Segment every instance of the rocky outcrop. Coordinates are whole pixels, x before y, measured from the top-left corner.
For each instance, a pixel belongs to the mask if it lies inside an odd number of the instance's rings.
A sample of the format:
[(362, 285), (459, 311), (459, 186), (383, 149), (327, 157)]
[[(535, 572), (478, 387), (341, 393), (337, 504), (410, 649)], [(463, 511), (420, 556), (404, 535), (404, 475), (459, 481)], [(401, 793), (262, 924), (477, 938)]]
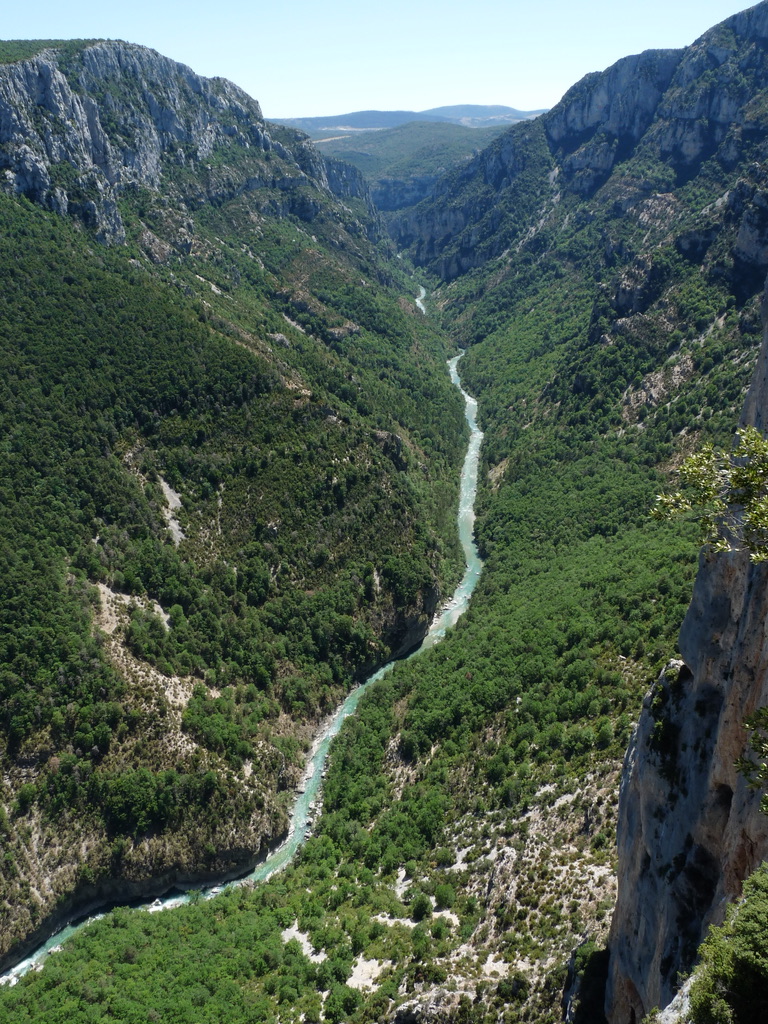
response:
[[(355, 169), (324, 160), (303, 134), (265, 123), (258, 103), (225, 79), (207, 79), (150, 49), (120, 42), (99, 42), (80, 48), (46, 49), (30, 59), (0, 66), (0, 188), (7, 193), (24, 195), (56, 213), (78, 216), (105, 243), (121, 243), (126, 236), (118, 202), (123, 191), (136, 185), (158, 190), (164, 180), (192, 207), (229, 198), (241, 191), (265, 191), (274, 207), (274, 190), (287, 196), (279, 211), (312, 220), (323, 204), (309, 202), (304, 187), (308, 184), (337, 198), (360, 197), (366, 202), (376, 234), (377, 222), (363, 179)], [(228, 174), (208, 162), (227, 149), (260, 157), (259, 167)]]
[(361, 172), (350, 164), (322, 154), (320, 158), (323, 162), (327, 186), (334, 196), (342, 200), (349, 199), (359, 200), (365, 205), (366, 217), (364, 225), (367, 235), (372, 241), (376, 241), (385, 235), (385, 230), (372, 193)]
[[(713, 556), (704, 552), (701, 559), (691, 604), (681, 629), (680, 648), (684, 661), (673, 664), (646, 698), (637, 729), (627, 754), (619, 808), (619, 890), (610, 939), (611, 964), (607, 1000), (609, 1024), (637, 1024), (653, 1006), (665, 1007), (674, 996), (680, 973), (690, 970), (709, 924), (722, 922), (727, 904), (740, 895), (742, 882), (768, 854), (768, 817), (760, 811), (762, 794), (751, 789), (735, 765), (749, 744), (744, 722), (757, 708), (768, 704), (768, 566), (752, 564), (744, 551)], [(742, 420), (765, 430), (768, 412), (768, 328)]]
[(435, 586), (429, 586), (419, 593), (415, 608), (409, 609), (406, 614), (399, 614), (396, 620), (395, 627), (388, 637), (392, 647), (394, 658), (400, 658), (416, 648), (422, 641), (437, 610), (440, 597), (439, 589)]
[(617, 160), (627, 155), (638, 143), (654, 119), (661, 99), (667, 89), (680, 62), (682, 50), (650, 51), (623, 59), (604, 72), (589, 75), (566, 93), (560, 104), (543, 119), (553, 154), (561, 161), (564, 178), (577, 193), (590, 195), (608, 176)]
[(738, 219), (738, 226), (733, 252), (740, 263), (765, 271), (768, 267), (768, 190), (764, 187), (768, 182), (763, 182), (763, 187), (744, 182), (728, 196), (728, 204), (732, 212)]

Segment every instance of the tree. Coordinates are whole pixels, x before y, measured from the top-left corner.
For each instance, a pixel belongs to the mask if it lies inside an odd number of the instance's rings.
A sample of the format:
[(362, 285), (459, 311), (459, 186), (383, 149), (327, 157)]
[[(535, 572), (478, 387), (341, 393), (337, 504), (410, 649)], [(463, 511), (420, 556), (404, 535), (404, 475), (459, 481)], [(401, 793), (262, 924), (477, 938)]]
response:
[(417, 923), (432, 915), (432, 905), (428, 895), (420, 891), (412, 902), (410, 910), (412, 919)]
[[(768, 784), (768, 707), (761, 707), (756, 710), (746, 722), (746, 726), (753, 730), (749, 743), (752, 753), (757, 759), (755, 760), (750, 756), (741, 757), (736, 763), (738, 768), (745, 776), (754, 789), (765, 789)], [(768, 815), (768, 795), (763, 797), (761, 810)]]
[(658, 495), (652, 513), (655, 518), (668, 519), (679, 516), (690, 516), (700, 524), (703, 542), (709, 544), (714, 551), (748, 550), (753, 562), (768, 561), (768, 442), (754, 426), (737, 430), (737, 445), (732, 454), (716, 449), (709, 443), (682, 463), (679, 473), (684, 490)]
[(701, 966), (696, 973), (691, 993), (691, 1020), (697, 1024), (747, 1024), (752, 1021), (765, 1020), (768, 1006), (768, 871), (764, 864), (744, 883), (744, 902), (730, 908), (724, 925), (711, 929), (701, 949)]

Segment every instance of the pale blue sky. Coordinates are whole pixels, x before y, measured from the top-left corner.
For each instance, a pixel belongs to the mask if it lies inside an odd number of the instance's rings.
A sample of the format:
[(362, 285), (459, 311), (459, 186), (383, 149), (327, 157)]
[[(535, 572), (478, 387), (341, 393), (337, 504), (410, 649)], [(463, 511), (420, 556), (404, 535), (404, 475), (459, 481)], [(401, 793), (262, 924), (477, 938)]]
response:
[(456, 103), (498, 103), (526, 110), (554, 105), (567, 88), (589, 71), (602, 70), (623, 56), (650, 48), (680, 47), (690, 43), (711, 26), (748, 6), (735, 0), (645, 0), (641, 3), (593, 0), (585, 4), (567, 0), (478, 0), (463, 5), (429, 0), (387, 0), (374, 4), (361, 0), (283, 0), (189, 0), (183, 4), (157, 0), (126, 0), (112, 5), (101, 0), (34, 0), (6, 5), (0, 28), (4, 38), (120, 38), (152, 47), (205, 75), (228, 77), (258, 99), (267, 118), (335, 114), (364, 109), (422, 109)]

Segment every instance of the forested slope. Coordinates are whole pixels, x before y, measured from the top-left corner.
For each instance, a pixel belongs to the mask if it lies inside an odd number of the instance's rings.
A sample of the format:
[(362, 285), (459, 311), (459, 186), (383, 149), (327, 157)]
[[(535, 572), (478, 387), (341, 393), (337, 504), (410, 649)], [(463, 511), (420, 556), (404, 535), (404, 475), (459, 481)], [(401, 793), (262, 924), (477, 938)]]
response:
[(7, 44), (0, 74), (0, 140), (6, 173), (0, 201), (0, 291), (3, 542), (0, 577), (4, 830), (0, 955), (58, 908), (227, 868), (243, 868), (286, 827), (285, 803), (299, 776), (308, 736), (360, 673), (417, 641), (457, 568), (453, 513), (465, 427), (460, 402), (445, 370), (446, 342), (414, 307), (412, 282), (385, 265), (386, 248), (357, 172), (323, 160), (298, 133), (264, 124), (257, 104), (228, 83), (207, 81), (152, 52), (126, 44)]
[[(660, 532), (647, 515), (654, 493), (687, 453), (710, 439), (730, 444), (760, 344), (760, 299), (766, 267), (763, 166), (765, 162), (768, 8), (761, 5), (713, 29), (685, 51), (642, 54), (577, 83), (558, 106), (532, 124), (511, 129), (400, 223), (399, 241), (410, 242), (412, 256), (443, 279), (434, 297), (455, 334), (469, 348), (462, 367), (483, 411), (488, 475), (478, 515), (478, 541), (488, 560), (462, 639), (462, 667), (472, 675), (507, 646), (520, 650), (518, 664), (490, 674), (511, 689), (517, 676), (521, 701), (502, 732), (484, 733), (486, 756), (505, 755), (505, 784), (517, 781), (516, 757), (534, 767), (524, 777), (544, 805), (610, 774), (610, 737), (638, 713), (637, 688), (650, 685), (675, 645), (694, 565), (695, 539)], [(601, 930), (586, 906), (590, 872), (584, 854), (573, 907), (586, 925), (580, 936), (599, 939)], [(576, 842), (600, 845), (616, 811), (596, 815), (593, 795)], [(548, 924), (534, 920), (533, 935), (549, 935), (527, 977), (537, 980), (561, 939)], [(516, 907), (527, 910), (518, 883), (503, 905), (513, 907), (500, 942), (520, 949)], [(689, 968), (694, 951), (681, 938), (678, 959), (662, 964), (669, 978)], [(696, 847), (688, 845), (675, 866), (682, 879), (695, 878)], [(533, 1011), (532, 993), (527, 1008), (536, 1020), (559, 1015), (550, 992)], [(554, 886), (560, 915), (568, 908), (572, 881), (563, 876)], [(425, 720), (418, 685), (403, 722)], [(533, 748), (515, 746), (527, 716)], [(563, 855), (555, 849), (540, 867), (541, 878)], [(584, 1005), (585, 1019), (597, 1019), (598, 1005)]]
[(502, 131), (502, 127), (469, 127), (458, 124), (422, 121), (415, 121), (382, 130), (334, 134), (326, 140), (321, 137), (316, 140), (319, 149), (358, 168), (369, 183), (372, 198), (378, 210), (386, 214), (414, 205), (426, 197), (449, 168), (466, 162)]

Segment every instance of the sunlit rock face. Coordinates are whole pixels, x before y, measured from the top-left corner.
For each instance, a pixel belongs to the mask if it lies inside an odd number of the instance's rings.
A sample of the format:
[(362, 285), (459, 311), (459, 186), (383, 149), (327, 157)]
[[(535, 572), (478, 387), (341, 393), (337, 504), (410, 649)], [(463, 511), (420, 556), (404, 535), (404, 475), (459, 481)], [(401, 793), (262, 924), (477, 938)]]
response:
[[(519, 210), (518, 187), (544, 224), (563, 195), (576, 195), (586, 203), (612, 203), (619, 214), (659, 192), (669, 195), (696, 176), (709, 158), (730, 169), (742, 164), (758, 171), (753, 146), (764, 137), (765, 113), (759, 97), (764, 87), (764, 59), (768, 36), (768, 4), (760, 4), (719, 24), (686, 49), (649, 51), (621, 59), (605, 71), (590, 73), (568, 90), (559, 103), (534, 121), (515, 125), (460, 169), (438, 181), (425, 201), (391, 218), (390, 231), (400, 246), (408, 247), (413, 259), (448, 281), (501, 256), (512, 246), (524, 244), (502, 207)], [(768, 263), (765, 199), (749, 197), (734, 255), (764, 276)], [(644, 167), (664, 165), (667, 180), (645, 181), (636, 164), (624, 181), (620, 169), (635, 159)], [(724, 197), (721, 215), (740, 218), (745, 196)], [(608, 195), (600, 191), (609, 183)]]
[[(191, 208), (229, 198), (241, 191), (270, 191), (271, 214), (312, 218), (302, 187), (307, 181), (338, 197), (362, 197), (372, 208), (362, 176), (354, 168), (323, 158), (304, 135), (265, 123), (258, 103), (226, 79), (207, 79), (150, 49), (126, 43), (106, 41), (69, 52), (66, 47), (44, 50), (31, 59), (0, 66), (0, 189), (12, 194), (21, 194), (55, 212), (77, 216), (106, 244), (122, 243), (126, 235), (117, 199), (121, 191), (134, 185), (157, 189), (172, 177), (174, 190)], [(258, 173), (242, 176), (206, 162), (223, 147), (265, 156)], [(184, 167), (196, 172), (184, 175)]]

